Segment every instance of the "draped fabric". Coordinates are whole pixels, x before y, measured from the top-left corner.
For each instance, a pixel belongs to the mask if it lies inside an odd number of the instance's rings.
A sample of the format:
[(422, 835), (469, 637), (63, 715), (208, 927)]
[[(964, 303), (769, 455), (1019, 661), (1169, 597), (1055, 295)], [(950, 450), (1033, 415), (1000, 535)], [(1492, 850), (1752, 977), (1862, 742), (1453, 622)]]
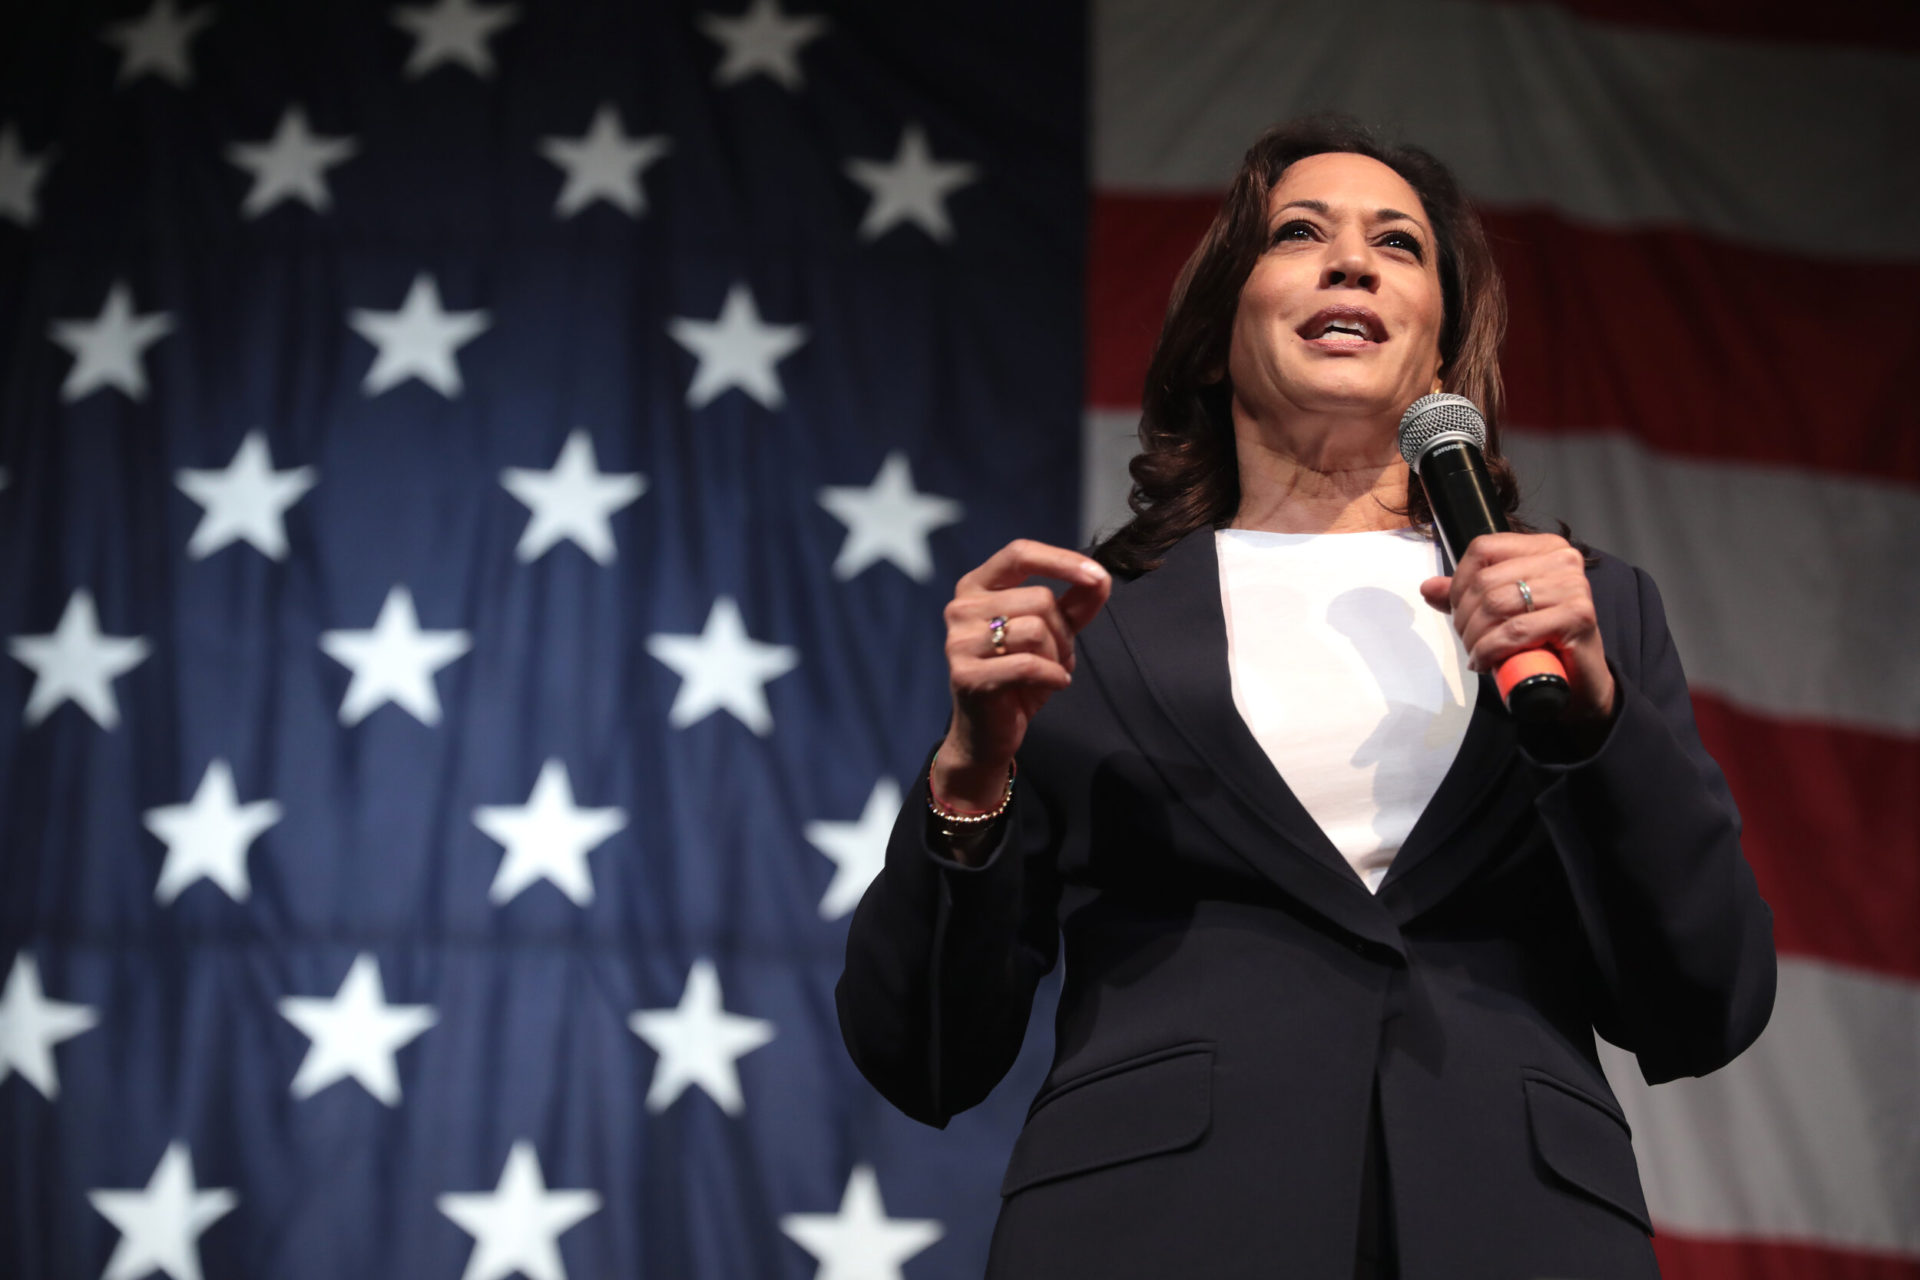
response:
[(1014, 535), (1073, 540), (1082, 395), (1084, 20), (1072, 5), (933, 12), (889, 4), (289, 3), (56, 2), (0, 12), (0, 969), (0, 1273), (12, 1277), (715, 1277), (978, 1273), (1007, 1149), (1046, 1045), (982, 1114), (942, 1136), (896, 1115), (860, 1080), (841, 1045), (832, 1003), (849, 913), (947, 707), (940, 610), (956, 577)]
[(939, 610), (954, 578), (1015, 535), (1069, 544), (1120, 513), (1141, 377), (1172, 279), (1257, 130), (1308, 108), (1353, 110), (1441, 154), (1482, 207), (1512, 294), (1507, 437), (1534, 512), (1646, 567), (1660, 581), (1706, 740), (1734, 786), (1784, 961), (1773, 1026), (1724, 1072), (1649, 1089), (1609, 1050), (1671, 1277), (1920, 1277), (1920, 590), (1920, 431), (1903, 376), (1919, 365), (1920, 25), (1900, 0), (1820, 7), (1627, 0), (1031, 5), (435, 0), (45, 0), (0, 11), (0, 1274), (24, 1277), (964, 1277), (980, 1274), (1006, 1154), (1051, 1047), (1045, 998), (1012, 1074), (983, 1106), (935, 1133), (894, 1114), (852, 1070), (832, 1014), (846, 921), (946, 709)]
[(1104, 0), (1096, 5), (1086, 528), (1108, 528), (1121, 518), (1142, 374), (1174, 274), (1207, 224), (1244, 147), (1265, 125), (1314, 108), (1349, 110), (1443, 157), (1481, 209), (1510, 292), (1505, 440), (1536, 523), (1565, 518), (1580, 538), (1642, 565), (1660, 583), (1706, 745), (1726, 771), (1745, 820), (1743, 846), (1775, 915), (1782, 981), (1771, 1027), (1747, 1054), (1716, 1075), (1647, 1089), (1629, 1055), (1602, 1048), (1630, 1121), (1665, 1272), (1672, 1277), (1920, 1277), (1920, 649), (1920, 425), (1910, 381), (1919, 364), (1920, 194), (1920, 24), (1911, 5), (1786, 6), (1586, 0), (1566, 4), (1391, 0), (1360, 6)]

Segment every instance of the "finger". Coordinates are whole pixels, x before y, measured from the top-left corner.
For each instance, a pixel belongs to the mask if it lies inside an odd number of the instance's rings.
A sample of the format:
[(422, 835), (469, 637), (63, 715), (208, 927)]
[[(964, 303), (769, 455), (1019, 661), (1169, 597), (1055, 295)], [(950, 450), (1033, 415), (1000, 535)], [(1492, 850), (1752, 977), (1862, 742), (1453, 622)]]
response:
[(1111, 595), (1111, 579), (1098, 584), (1072, 587), (1057, 596), (1047, 587), (1023, 587), (954, 597), (949, 618), (986, 618), (1002, 614), (1011, 617), (1016, 613), (1047, 617), (1057, 622), (1065, 644), (1093, 618)]
[(956, 595), (996, 590), (1017, 586), (1036, 575), (1057, 579), (1074, 586), (1095, 586), (1110, 579), (1105, 569), (1081, 553), (1027, 539), (1020, 539), (1008, 544), (982, 564), (962, 577), (956, 587)]
[(1035, 653), (1060, 663), (1063, 653), (1056, 628), (1044, 619), (1031, 616), (1019, 616), (1007, 619), (1000, 646), (996, 648), (993, 641), (994, 630), (990, 623), (969, 641), (963, 641), (967, 655), (990, 658), (1016, 653)]
[[(1528, 611), (1517, 584), (1524, 579), (1524, 574), (1508, 573), (1504, 565), (1497, 569), (1490, 569), (1478, 575), (1462, 589), (1456, 608), (1456, 616), (1471, 620), (1484, 616), (1488, 625), (1496, 625), (1514, 616)], [(1547, 603), (1541, 596), (1542, 587), (1531, 580), (1528, 587), (1534, 592), (1534, 606), (1537, 610)]]
[[(1037, 618), (1052, 631), (1058, 652), (1071, 655), (1073, 631), (1051, 589), (1043, 586), (1033, 586), (955, 597), (946, 610), (950, 639), (958, 633), (965, 642), (989, 633), (991, 618), (1003, 616), (1012, 619), (1024, 617)], [(977, 651), (969, 644), (965, 644), (966, 652)]]
[(1541, 616), (1547, 611), (1536, 594), (1536, 608), (1531, 615), (1523, 606), (1516, 586), (1510, 583), (1500, 587), (1482, 580), (1464, 594), (1455, 612), (1456, 626), (1470, 654), (1490, 636), (1509, 626), (1514, 626), (1514, 634), (1534, 635), (1532, 624), (1520, 624), (1522, 618)]
[(1571, 548), (1566, 540), (1554, 534), (1527, 534), (1507, 532), (1480, 535), (1472, 540), (1461, 560), (1460, 569), (1464, 572), (1470, 564), (1475, 569), (1531, 556), (1544, 555)]
[(1066, 624), (1072, 634), (1076, 634), (1088, 624), (1108, 600), (1112, 589), (1112, 578), (1103, 569), (1097, 581), (1070, 586), (1060, 599), (1059, 604)]
[(1443, 613), (1450, 612), (1452, 606), (1450, 595), (1453, 580), (1451, 576), (1437, 576), (1423, 581), (1419, 587), (1422, 597), (1429, 606)]
[(953, 665), (952, 679), (955, 690), (964, 696), (986, 695), (1019, 688), (1032, 688), (1055, 692), (1071, 684), (1071, 674), (1059, 663), (1033, 653), (1010, 653), (1002, 657), (961, 659)]
[(1567, 546), (1564, 540), (1552, 535), (1501, 533), (1481, 535), (1472, 540), (1455, 568), (1452, 602), (1456, 616), (1464, 616), (1471, 609), (1474, 589), (1486, 575), (1499, 573), (1521, 561), (1549, 553), (1558, 548)]
[(1042, 584), (954, 596), (949, 606), (949, 619), (971, 620), (1003, 616), (1039, 615), (1058, 608), (1057, 597), (1052, 589)]
[(1543, 648), (1564, 652), (1571, 650), (1591, 631), (1586, 612), (1570, 605), (1562, 605), (1528, 614), (1522, 614), (1485, 629), (1479, 636), (1467, 645), (1472, 670), (1489, 672), (1516, 653)]
[(1482, 606), (1502, 617), (1528, 611), (1526, 595), (1519, 590), (1519, 582), (1527, 582), (1535, 610), (1576, 597), (1590, 597), (1591, 592), (1586, 580), (1584, 559), (1579, 551), (1555, 537), (1558, 548), (1548, 548), (1532, 555), (1474, 567), (1455, 576), (1468, 578), (1455, 592), (1456, 616), (1469, 617)]

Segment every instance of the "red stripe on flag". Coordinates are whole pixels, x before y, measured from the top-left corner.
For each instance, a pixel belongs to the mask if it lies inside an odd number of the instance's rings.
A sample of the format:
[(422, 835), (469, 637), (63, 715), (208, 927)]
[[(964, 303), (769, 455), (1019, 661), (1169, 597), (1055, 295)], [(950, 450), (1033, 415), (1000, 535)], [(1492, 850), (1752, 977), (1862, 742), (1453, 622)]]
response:
[[(1574, 227), (1552, 213), (1502, 213), (1485, 219), (1510, 291), (1511, 323), (1502, 361), (1508, 392), (1507, 421), (1538, 427), (1620, 428), (1671, 454), (1810, 467), (1886, 480), (1920, 481), (1920, 435), (1909, 429), (1913, 414), (1912, 370), (1920, 365), (1920, 313), (1910, 301), (1920, 290), (1920, 265), (1828, 262), (1733, 246), (1682, 230), (1610, 232)], [(1809, 253), (1818, 252), (1817, 213), (1809, 213)]]
[(1812, 5), (1802, 0), (1755, 0), (1733, 5), (1724, 0), (1557, 0), (1556, 5), (1582, 18), (1688, 34), (1781, 41), (1799, 44), (1818, 43), (1851, 44), (1883, 51), (1920, 51), (1920, 15), (1909, 0), (1851, 0), (1847, 3)]
[(1702, 741), (1727, 776), (1743, 819), (1743, 851), (1774, 914), (1777, 950), (1906, 978), (1920, 978), (1920, 790), (1920, 740), (1758, 716), (1696, 691), (1693, 702)]
[[(1819, 468), (1834, 473), (1920, 483), (1920, 434), (1902, 428), (1913, 415), (1909, 370), (1920, 366), (1920, 264), (1831, 262), (1726, 244), (1693, 232), (1667, 230), (1606, 231), (1577, 227), (1550, 213), (1501, 211), (1484, 214), (1509, 290), (1513, 317), (1502, 362), (1509, 394), (1506, 421), (1541, 429), (1620, 429), (1675, 455)], [(1173, 279), (1212, 218), (1218, 197), (1099, 193), (1090, 227), (1088, 393), (1093, 407), (1136, 406)], [(1818, 210), (1809, 210), (1808, 253), (1819, 252)]]
[(1861, 1253), (1830, 1247), (1793, 1243), (1735, 1239), (1713, 1240), (1677, 1236), (1662, 1228), (1652, 1240), (1664, 1280), (1920, 1280), (1920, 1259)]
[(1089, 223), (1088, 314), (1088, 404), (1095, 408), (1131, 408), (1141, 404), (1145, 373), (1178, 271), (1205, 231), (1220, 202), (1218, 195), (1123, 195), (1095, 192)]

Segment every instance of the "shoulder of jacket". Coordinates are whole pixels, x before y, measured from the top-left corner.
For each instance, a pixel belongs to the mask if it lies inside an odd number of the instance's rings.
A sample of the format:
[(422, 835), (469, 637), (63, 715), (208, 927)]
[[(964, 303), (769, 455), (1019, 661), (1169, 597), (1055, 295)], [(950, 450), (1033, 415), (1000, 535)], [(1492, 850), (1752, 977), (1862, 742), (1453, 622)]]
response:
[(1596, 614), (1609, 655), (1627, 665), (1623, 668), (1636, 673), (1650, 626), (1657, 630), (1665, 624), (1651, 575), (1638, 566), (1610, 552), (1590, 546), (1582, 546), (1590, 558), (1586, 573), (1593, 593)]
[(1588, 556), (1587, 576), (1596, 591), (1606, 590), (1609, 594), (1622, 593), (1630, 597), (1637, 597), (1642, 571), (1635, 565), (1607, 550), (1587, 544), (1580, 544), (1580, 549)]

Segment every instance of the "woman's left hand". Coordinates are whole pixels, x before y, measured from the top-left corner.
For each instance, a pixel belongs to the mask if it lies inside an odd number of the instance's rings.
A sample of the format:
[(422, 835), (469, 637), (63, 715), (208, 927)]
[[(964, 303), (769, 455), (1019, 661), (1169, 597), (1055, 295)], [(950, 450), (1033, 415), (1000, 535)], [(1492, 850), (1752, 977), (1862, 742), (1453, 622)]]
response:
[[(1515, 653), (1546, 647), (1556, 653), (1565, 667), (1572, 694), (1563, 718), (1570, 720), (1603, 719), (1612, 713), (1616, 687), (1606, 661), (1582, 554), (1557, 534), (1497, 533), (1474, 538), (1452, 576), (1428, 578), (1419, 588), (1428, 605), (1451, 614), (1474, 671), (1491, 672)], [(1531, 611), (1518, 584), (1524, 581), (1532, 595)]]

